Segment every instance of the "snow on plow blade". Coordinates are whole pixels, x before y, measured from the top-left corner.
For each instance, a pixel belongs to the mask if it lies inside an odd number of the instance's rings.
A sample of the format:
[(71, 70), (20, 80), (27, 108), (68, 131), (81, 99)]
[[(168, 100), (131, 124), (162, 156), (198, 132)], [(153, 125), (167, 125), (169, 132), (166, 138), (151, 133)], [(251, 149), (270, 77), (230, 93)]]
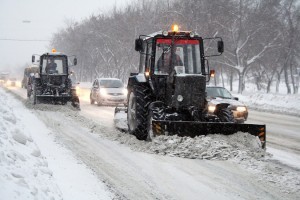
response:
[(266, 129), (265, 125), (249, 124), (223, 123), (225, 122), (206, 122), (184, 121), (170, 121), (156, 120), (152, 120), (152, 131), (155, 136), (162, 135), (173, 135), (194, 137), (199, 135), (218, 134), (230, 135), (240, 131), (241, 132), (246, 132), (259, 138), (261, 142), (261, 147), (265, 149), (266, 141)]

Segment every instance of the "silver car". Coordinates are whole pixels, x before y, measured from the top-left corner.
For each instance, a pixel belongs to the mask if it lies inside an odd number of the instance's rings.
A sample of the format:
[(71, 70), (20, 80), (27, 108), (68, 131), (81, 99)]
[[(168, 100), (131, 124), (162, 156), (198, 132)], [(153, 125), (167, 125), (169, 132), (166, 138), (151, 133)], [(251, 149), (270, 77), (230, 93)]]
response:
[(90, 95), (90, 103), (93, 104), (97, 103), (99, 105), (97, 106), (106, 105), (111, 105), (126, 104), (127, 94), (127, 90), (121, 80), (116, 78), (98, 78), (94, 80), (91, 90)]
[(243, 123), (247, 120), (248, 116), (248, 109), (246, 105), (241, 102), (239, 102), (237, 97), (233, 97), (231, 93), (226, 89), (224, 87), (212, 86), (207, 86), (206, 91), (207, 92), (208, 108), (209, 113), (213, 113), (216, 105), (222, 103), (226, 103), (230, 104), (229, 108), (232, 110), (234, 117), (238, 124), (239, 123)]

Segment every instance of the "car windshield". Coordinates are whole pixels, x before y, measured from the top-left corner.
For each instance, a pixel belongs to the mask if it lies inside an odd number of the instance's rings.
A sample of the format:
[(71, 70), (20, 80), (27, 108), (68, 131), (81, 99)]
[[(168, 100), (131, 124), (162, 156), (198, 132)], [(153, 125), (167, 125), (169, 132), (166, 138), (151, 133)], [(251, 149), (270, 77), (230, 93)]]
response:
[(207, 87), (206, 89), (207, 95), (207, 97), (215, 98), (218, 97), (227, 99), (231, 99), (232, 97), (231, 93), (226, 89), (225, 88), (217, 87)]
[(105, 88), (120, 88), (124, 87), (122, 82), (119, 80), (101, 80), (100, 83), (100, 87)]

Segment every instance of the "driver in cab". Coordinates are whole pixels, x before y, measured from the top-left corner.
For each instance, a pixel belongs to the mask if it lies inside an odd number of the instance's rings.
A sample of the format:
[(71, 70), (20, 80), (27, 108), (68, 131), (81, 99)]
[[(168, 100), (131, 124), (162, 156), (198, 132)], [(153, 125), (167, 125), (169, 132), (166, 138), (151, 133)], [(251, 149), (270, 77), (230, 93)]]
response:
[[(158, 71), (160, 71), (164, 73), (168, 73), (170, 71), (169, 67), (171, 66), (171, 58), (172, 60), (171, 52), (171, 48), (169, 47), (164, 49), (162, 54), (158, 60), (157, 63), (157, 67)], [(175, 53), (174, 56), (174, 66), (183, 66), (183, 63), (180, 57), (180, 56)]]
[(56, 72), (57, 64), (55, 63), (53, 58), (50, 58), (50, 63), (48, 63), (45, 69), (46, 73), (49, 74)]

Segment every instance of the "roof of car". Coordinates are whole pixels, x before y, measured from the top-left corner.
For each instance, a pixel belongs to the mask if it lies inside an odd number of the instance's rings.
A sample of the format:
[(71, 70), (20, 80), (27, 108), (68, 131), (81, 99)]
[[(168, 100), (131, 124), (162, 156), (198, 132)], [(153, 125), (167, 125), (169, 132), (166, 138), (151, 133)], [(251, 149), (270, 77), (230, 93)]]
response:
[(223, 88), (225, 87), (218, 86), (208, 85), (205, 87), (216, 88)]
[(120, 79), (116, 78), (95, 78), (98, 80), (119, 80), (122, 81)]

